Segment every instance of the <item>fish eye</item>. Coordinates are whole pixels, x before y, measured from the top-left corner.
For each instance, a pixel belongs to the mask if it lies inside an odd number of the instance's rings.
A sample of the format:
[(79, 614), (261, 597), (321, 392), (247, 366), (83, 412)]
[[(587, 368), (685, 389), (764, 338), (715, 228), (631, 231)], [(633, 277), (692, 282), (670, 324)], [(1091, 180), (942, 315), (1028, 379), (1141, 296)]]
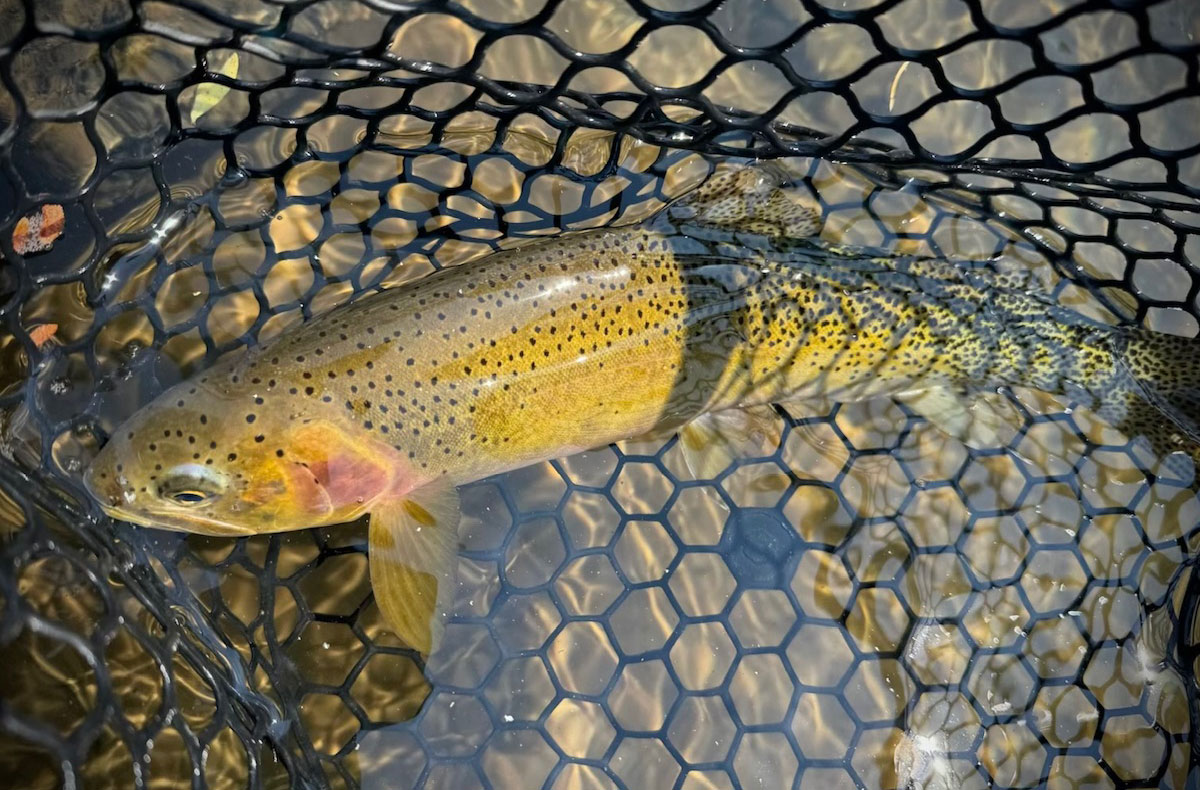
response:
[(210, 495), (206, 492), (198, 490), (181, 490), (168, 493), (167, 495), (176, 502), (180, 504), (189, 505), (199, 504), (208, 499)]
[(207, 467), (190, 464), (170, 470), (160, 486), (160, 495), (176, 504), (184, 506), (196, 506), (216, 498), (221, 492), (223, 487), (221, 478)]

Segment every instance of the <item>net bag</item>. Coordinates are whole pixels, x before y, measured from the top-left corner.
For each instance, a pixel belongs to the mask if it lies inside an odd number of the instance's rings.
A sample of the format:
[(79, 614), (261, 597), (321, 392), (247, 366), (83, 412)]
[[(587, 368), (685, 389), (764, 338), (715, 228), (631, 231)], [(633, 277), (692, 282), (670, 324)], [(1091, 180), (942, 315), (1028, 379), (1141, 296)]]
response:
[(886, 252), (1015, 265), (1061, 304), (1099, 320), (1194, 337), (1200, 329), (1200, 11), (1190, 2), (959, 0), (543, 0), (398, 3), (381, 0), (0, 0), (0, 732), (0, 769), (14, 788), (505, 788), (1176, 787), (1195, 781), (1196, 495), (1161, 474), (1159, 460), (1073, 403), (1024, 390), (1000, 394), (1018, 418), (993, 447), (966, 447), (892, 401), (787, 409), (780, 448), (701, 481), (686, 474), (673, 441), (628, 442), (464, 487), (460, 588), (443, 651), (425, 663), (388, 633), (370, 594), (363, 523), (232, 541), (143, 530), (101, 518), (79, 485), (80, 473), (114, 426), (161, 390), (239, 346), (264, 340), (364, 293), (560, 232), (642, 221), (729, 163), (781, 159), (796, 193), (820, 208), (822, 239)]

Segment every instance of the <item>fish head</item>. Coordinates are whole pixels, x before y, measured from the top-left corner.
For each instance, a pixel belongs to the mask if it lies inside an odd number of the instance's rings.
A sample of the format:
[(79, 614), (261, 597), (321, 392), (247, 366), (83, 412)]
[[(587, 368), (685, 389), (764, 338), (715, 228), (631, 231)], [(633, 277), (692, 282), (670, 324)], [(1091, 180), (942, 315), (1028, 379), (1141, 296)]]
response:
[(91, 494), (108, 516), (141, 525), (216, 536), (237, 536), (285, 531), (344, 522), (363, 514), (378, 498), (415, 488), (395, 450), (326, 415), (307, 413), (284, 404), (267, 403), (266, 398), (184, 384), (163, 394), (120, 427), (92, 462), (83, 481)]

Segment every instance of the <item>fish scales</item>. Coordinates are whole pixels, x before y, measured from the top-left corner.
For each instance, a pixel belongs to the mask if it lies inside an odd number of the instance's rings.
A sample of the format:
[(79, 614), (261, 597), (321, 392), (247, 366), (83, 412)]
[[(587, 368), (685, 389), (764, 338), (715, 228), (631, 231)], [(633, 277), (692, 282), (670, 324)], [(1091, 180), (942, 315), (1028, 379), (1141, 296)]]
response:
[[(677, 254), (671, 236), (648, 230), (602, 230), (461, 265), (409, 287), (387, 290), (324, 316), (275, 342), (204, 373), (182, 391), (177, 402), (191, 408), (194, 433), (211, 433), (203, 403), (214, 396), (260, 430), (238, 445), (246, 452), (258, 437), (286, 456), (286, 433), (270, 429), (315, 415), (334, 416), (402, 452), (420, 478), (444, 476), (458, 483), (647, 432), (664, 422), (682, 423), (705, 411), (812, 397), (853, 400), (904, 390), (924, 382), (969, 380), (987, 385), (1010, 384), (1031, 376), (1049, 387), (1052, 376), (1081, 378), (1082, 340), (1097, 330), (1046, 321), (1045, 304), (1033, 298), (991, 294), (980, 284), (963, 281), (955, 269), (902, 260), (837, 258), (836, 253), (803, 246), (764, 258), (729, 259), (713, 247)], [(220, 447), (193, 460), (206, 464), (221, 459)], [(1102, 366), (1103, 348), (1092, 343), (1088, 348)]]
[[(703, 411), (789, 399), (806, 394), (862, 397), (947, 371), (959, 362), (944, 355), (950, 339), (963, 337), (962, 318), (931, 298), (913, 298), (872, 285), (829, 296), (815, 278), (796, 280), (786, 263), (733, 262), (703, 255), (675, 256), (666, 238), (650, 233), (600, 231), (565, 240), (545, 250), (516, 251), (459, 267), (412, 288), (389, 290), (317, 321), (278, 344), (256, 352), (230, 372), (216, 371), (199, 379), (228, 393), (240, 387), (261, 387), (270, 398), (269, 408), (301, 419), (314, 408), (341, 411), (344, 418), (403, 452), (426, 476), (445, 475), (458, 482), (647, 432), (665, 420), (683, 422)], [(246, 419), (263, 417), (252, 397), (246, 401)]]

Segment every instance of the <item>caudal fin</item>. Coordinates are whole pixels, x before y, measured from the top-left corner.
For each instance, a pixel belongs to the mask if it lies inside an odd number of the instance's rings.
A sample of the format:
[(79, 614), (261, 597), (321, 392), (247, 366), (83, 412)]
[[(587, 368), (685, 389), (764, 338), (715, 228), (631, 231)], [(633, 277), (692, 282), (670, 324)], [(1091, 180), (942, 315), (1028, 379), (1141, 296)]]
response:
[(1147, 331), (1130, 331), (1121, 334), (1114, 348), (1115, 374), (1106, 390), (1100, 394), (1099, 416), (1131, 438), (1144, 437), (1159, 457), (1168, 473), (1195, 488), (1200, 482), (1196, 473), (1200, 466), (1200, 341)]

